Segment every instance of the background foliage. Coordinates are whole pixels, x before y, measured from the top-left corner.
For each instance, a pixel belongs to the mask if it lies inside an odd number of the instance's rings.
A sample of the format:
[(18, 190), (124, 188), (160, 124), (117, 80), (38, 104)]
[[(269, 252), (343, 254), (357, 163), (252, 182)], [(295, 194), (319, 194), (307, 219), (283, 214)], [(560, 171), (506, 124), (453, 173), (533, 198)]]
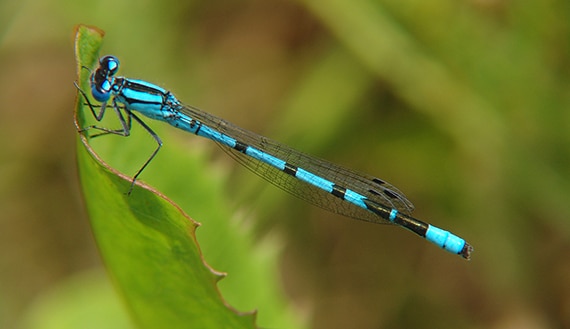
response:
[[(301, 316), (307, 316), (313, 328), (503, 327), (559, 328), (570, 327), (570, 271), (569, 182), (570, 154), (569, 111), (570, 5), (565, 1), (319, 1), (106, 1), (8, 1), (0, 3), (0, 129), (4, 137), (0, 141), (0, 327), (46, 328), (50, 321), (57, 327), (72, 314), (85, 314), (124, 329), (124, 318), (107, 316), (121, 307), (106, 286), (79, 194), (74, 156), (75, 129), (72, 123), (74, 66), (71, 28), (78, 23), (96, 24), (107, 32), (103, 51), (121, 57), (123, 75), (152, 81), (174, 91), (182, 100), (299, 149), (378, 176), (398, 186), (416, 205), (416, 216), (463, 236), (476, 248), (471, 262), (464, 262), (395, 227), (380, 226), (348, 220), (305, 205), (238, 167), (212, 144), (159, 125), (152, 125), (166, 141), (165, 152), (185, 155), (204, 166), (182, 166), (161, 155), (141, 178), (181, 204), (202, 192), (190, 178), (196, 175), (222, 185), (218, 192), (239, 220), (241, 230), (254, 232), (259, 240), (284, 245), (279, 268), (284, 289)], [(130, 175), (150, 151), (132, 145), (147, 145), (134, 138), (134, 142), (101, 142), (100, 149), (122, 171)], [(207, 232), (207, 217), (212, 208), (196, 202), (182, 206), (190, 216), (204, 224), (197, 232), (198, 241), (215, 239), (215, 232)], [(216, 249), (203, 250), (215, 269), (225, 272), (232, 257), (216, 257)], [(174, 185), (170, 174), (175, 170), (183, 172)], [(81, 309), (81, 300), (101, 302)], [(255, 285), (247, 276), (236, 279)]]

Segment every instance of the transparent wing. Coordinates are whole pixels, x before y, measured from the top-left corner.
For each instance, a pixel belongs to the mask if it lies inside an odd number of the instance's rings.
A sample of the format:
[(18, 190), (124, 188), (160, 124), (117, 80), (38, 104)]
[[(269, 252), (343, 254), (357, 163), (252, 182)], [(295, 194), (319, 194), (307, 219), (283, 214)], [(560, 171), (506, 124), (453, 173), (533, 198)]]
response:
[[(219, 131), (243, 143), (249, 145), (298, 167), (331, 181), (338, 185), (356, 192), (388, 208), (392, 208), (409, 215), (414, 209), (413, 204), (396, 188), (390, 184), (378, 178), (353, 171), (324, 160), (302, 153), (282, 144), (236, 126), (231, 123), (193, 107), (184, 105), (179, 110), (183, 113), (199, 121), (203, 124)], [(327, 192), (315, 187), (258, 160), (224, 145), (219, 144), (222, 149), (241, 164), (269, 182), (299, 198), (329, 211), (357, 219), (379, 223), (389, 223), (373, 213), (343, 200)]]

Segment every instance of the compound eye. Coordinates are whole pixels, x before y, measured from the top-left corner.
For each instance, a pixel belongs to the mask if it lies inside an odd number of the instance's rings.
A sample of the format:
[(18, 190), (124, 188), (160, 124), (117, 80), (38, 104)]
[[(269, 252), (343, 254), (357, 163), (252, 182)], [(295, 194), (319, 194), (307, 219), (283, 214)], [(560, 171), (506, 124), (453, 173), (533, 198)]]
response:
[(109, 81), (105, 80), (98, 85), (93, 84), (91, 90), (93, 96), (96, 100), (100, 102), (104, 102), (108, 101), (111, 95), (111, 91), (112, 85)]
[(119, 60), (114, 56), (110, 56), (110, 55), (101, 58), (99, 64), (100, 62), (100, 67), (102, 68), (106, 71), (108, 76), (112, 76), (116, 74), (118, 70), (120, 65)]

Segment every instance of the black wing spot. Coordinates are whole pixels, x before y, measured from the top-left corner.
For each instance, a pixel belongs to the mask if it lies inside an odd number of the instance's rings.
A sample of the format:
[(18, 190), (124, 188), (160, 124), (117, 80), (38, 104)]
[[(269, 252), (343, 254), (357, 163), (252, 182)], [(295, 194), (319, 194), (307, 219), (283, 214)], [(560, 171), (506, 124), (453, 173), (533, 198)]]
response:
[(379, 196), (381, 194), (377, 191), (372, 189), (367, 190), (372, 194)]
[(400, 196), (396, 193), (390, 190), (383, 190), (384, 194), (388, 196), (389, 198), (396, 199), (400, 198)]
[(386, 183), (386, 182), (378, 178), (373, 178), (372, 181), (380, 185), (385, 185)]

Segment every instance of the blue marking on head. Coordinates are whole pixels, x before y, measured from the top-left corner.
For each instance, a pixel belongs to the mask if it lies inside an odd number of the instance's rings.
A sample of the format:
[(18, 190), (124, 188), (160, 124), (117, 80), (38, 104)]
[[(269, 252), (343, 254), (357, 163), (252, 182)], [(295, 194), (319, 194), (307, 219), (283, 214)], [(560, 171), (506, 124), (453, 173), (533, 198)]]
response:
[(91, 91), (93, 96), (97, 101), (101, 102), (105, 102), (109, 100), (113, 92), (114, 82), (114, 75), (118, 72), (119, 66), (119, 61), (116, 57), (112, 56), (103, 56), (99, 61), (99, 67), (93, 73), (91, 77)]
[(108, 101), (111, 95), (111, 91), (112, 85), (108, 80), (104, 80), (100, 85), (92, 84), (91, 87), (91, 91), (93, 96), (96, 100), (100, 102), (104, 102)]
[(108, 77), (112, 76), (116, 74), (119, 68), (120, 63), (118, 59), (114, 56), (109, 55), (101, 58), (99, 63), (102, 68), (106, 71), (107, 71), (107, 75)]

